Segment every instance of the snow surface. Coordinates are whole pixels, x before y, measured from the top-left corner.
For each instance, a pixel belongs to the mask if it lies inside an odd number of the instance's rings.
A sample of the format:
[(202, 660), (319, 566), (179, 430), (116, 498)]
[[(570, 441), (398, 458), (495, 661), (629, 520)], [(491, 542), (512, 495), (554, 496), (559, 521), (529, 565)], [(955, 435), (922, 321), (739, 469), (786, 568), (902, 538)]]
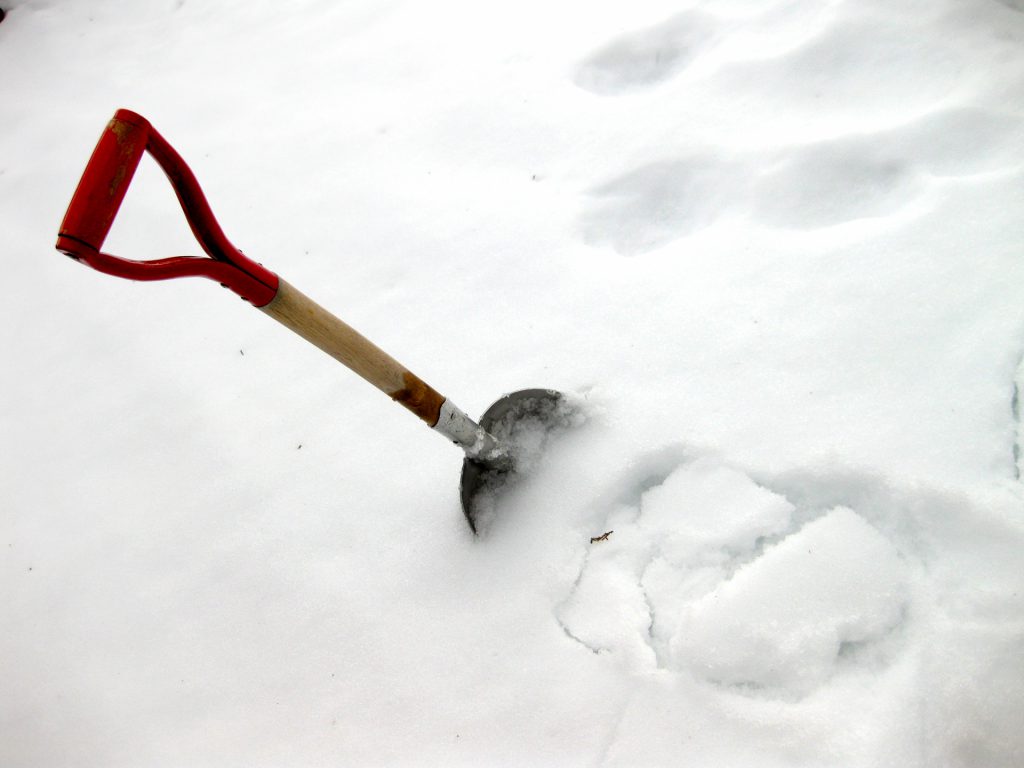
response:
[[(0, 766), (155, 766), (524, 765), (1009, 767), (1024, 765), (1024, 510), (1021, 485), (1024, 312), (1024, 5), (1018, 0), (759, 0), (509, 3), (7, 0), (0, 30), (0, 195), (5, 213), (0, 541)], [(194, 168), (230, 238), (477, 415), (505, 391), (551, 386), (583, 400), (587, 423), (553, 439), (536, 471), (504, 497), (485, 537), (473, 539), (458, 507), (459, 452), (333, 361), (208, 281), (130, 284), (72, 264), (51, 247), (65, 206), (103, 124), (122, 105), (146, 115)], [(197, 252), (165, 179), (151, 161), (141, 167), (107, 245), (111, 252), (139, 258)]]

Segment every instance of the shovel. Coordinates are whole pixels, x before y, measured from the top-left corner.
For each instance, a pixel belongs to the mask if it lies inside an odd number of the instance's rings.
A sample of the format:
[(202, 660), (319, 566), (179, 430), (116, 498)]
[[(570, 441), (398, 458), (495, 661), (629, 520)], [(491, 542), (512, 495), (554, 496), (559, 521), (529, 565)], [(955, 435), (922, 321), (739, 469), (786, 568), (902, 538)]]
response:
[[(71, 258), (106, 274), (142, 281), (198, 276), (213, 279), (336, 359), (416, 415), (432, 429), (461, 447), (465, 453), (460, 486), (462, 509), (475, 534), (484, 508), (490, 508), (491, 492), (500, 488), (524, 464), (524, 455), (515, 436), (526, 426), (543, 430), (553, 422), (565, 419), (562, 394), (550, 389), (526, 389), (503, 396), (486, 411), (478, 423), (380, 348), (262, 265), (252, 261), (230, 243), (219, 226), (196, 179), (186, 163), (144, 117), (121, 108), (106, 126), (79, 182), (60, 229), (56, 248)], [(194, 235), (208, 257), (181, 256), (145, 261), (131, 260), (100, 252), (143, 153), (148, 151), (169, 178)]]

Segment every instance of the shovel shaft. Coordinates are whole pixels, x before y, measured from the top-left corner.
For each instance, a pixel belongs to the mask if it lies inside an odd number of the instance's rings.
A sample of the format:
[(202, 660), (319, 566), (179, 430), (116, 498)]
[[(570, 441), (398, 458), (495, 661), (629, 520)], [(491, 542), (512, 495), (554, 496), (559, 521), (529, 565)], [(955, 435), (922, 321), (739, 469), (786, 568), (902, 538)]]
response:
[(282, 279), (279, 279), (279, 287), (275, 298), (261, 310), (346, 366), (393, 399), (407, 408), (432, 427), (438, 424), (444, 397), (397, 361), (354, 329)]
[(498, 468), (509, 468), (509, 458), (504, 447), (460, 409), (364, 336), (279, 277), (279, 287), (275, 297), (267, 306), (259, 307), (262, 311), (337, 360), (414, 413), (436, 431), (462, 448), (470, 458)]

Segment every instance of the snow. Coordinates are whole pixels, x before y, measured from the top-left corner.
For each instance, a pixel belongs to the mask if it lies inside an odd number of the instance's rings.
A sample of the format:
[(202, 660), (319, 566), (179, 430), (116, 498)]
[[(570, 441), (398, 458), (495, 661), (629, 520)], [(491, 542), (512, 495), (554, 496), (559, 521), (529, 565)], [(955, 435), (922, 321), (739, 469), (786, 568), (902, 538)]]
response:
[[(1020, 477), (1024, 334), (1024, 12), (1013, 0), (552, 3), (263, 2), (8, 0), (0, 27), (5, 265), (0, 493), (0, 766), (271, 765), (1017, 766), (1024, 763), (1024, 509)], [(381, 345), (468, 413), (479, 415), (502, 394), (536, 386), (568, 392), (587, 420), (550, 438), (538, 466), (501, 496), (484, 536), (472, 537), (458, 503), (459, 452), (334, 361), (208, 281), (130, 284), (71, 263), (52, 248), (63, 211), (102, 126), (119, 106), (143, 113), (191, 165), (232, 242)], [(198, 252), (163, 174), (144, 162), (106, 244), (108, 251), (138, 259)]]

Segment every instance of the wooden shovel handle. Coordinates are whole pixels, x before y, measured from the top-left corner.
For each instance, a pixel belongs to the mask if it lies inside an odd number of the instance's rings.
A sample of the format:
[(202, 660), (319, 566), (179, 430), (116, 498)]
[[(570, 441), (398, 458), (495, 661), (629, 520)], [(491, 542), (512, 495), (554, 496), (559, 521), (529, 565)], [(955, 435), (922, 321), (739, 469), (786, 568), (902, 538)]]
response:
[(357, 331), (306, 296), (281, 278), (275, 298), (261, 310), (340, 362), (417, 415), (431, 427), (437, 425), (445, 398)]

